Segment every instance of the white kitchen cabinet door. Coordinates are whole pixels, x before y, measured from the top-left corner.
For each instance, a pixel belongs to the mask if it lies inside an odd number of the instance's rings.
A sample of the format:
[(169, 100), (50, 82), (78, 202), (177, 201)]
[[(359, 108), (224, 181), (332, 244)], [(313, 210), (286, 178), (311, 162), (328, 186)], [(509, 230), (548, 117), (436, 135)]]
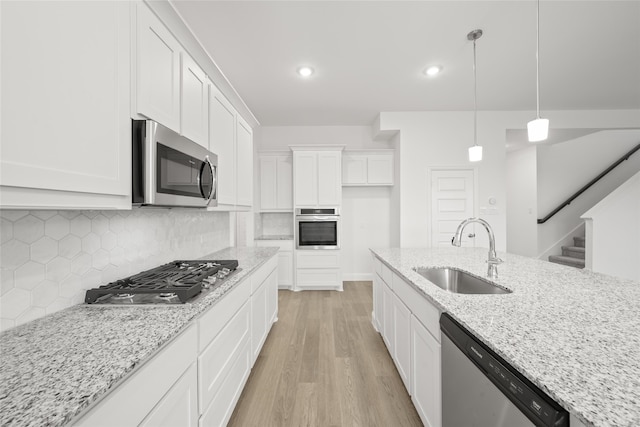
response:
[(209, 108), (210, 119), (209, 121), (210, 131), (209, 150), (218, 155), (218, 207), (223, 208), (235, 207), (236, 202), (236, 146), (235, 142), (236, 122), (236, 111), (218, 89), (211, 83), (210, 87)]
[(236, 140), (237, 148), (237, 205), (244, 207), (251, 207), (253, 203), (253, 139), (251, 127), (239, 116), (237, 116)]
[(143, 421), (139, 427), (172, 427), (177, 426), (196, 427), (198, 423), (197, 382), (197, 372), (196, 363), (194, 362), (151, 412)]
[(294, 187), (294, 201), (296, 206), (317, 206), (318, 200), (318, 177), (317, 156), (315, 152), (307, 151), (295, 151), (293, 161)]
[(181, 73), (181, 134), (186, 137), (209, 149), (209, 117), (208, 110), (209, 82), (207, 76), (186, 52), (182, 52), (181, 57), (182, 62)]
[(393, 320), (394, 356), (393, 358), (401, 378), (404, 382), (405, 386), (409, 393), (411, 392), (411, 312), (403, 302), (395, 295), (393, 295), (392, 303), (393, 307)]
[(138, 113), (158, 122), (177, 132), (181, 132), (180, 125), (180, 55), (183, 49), (176, 39), (154, 13), (143, 2), (139, 2), (137, 8), (137, 32), (136, 67), (137, 73), (136, 84), (137, 90), (136, 107)]
[(277, 168), (278, 164), (276, 156), (261, 156), (259, 161), (260, 173), (260, 204), (261, 210), (276, 210), (278, 205), (277, 194)]
[(273, 323), (277, 321), (278, 311), (278, 288), (279, 268), (271, 273), (267, 280), (266, 287), (267, 285), (267, 328), (265, 338), (267, 337)]
[(367, 184), (367, 155), (349, 154), (344, 154), (342, 167), (343, 169), (343, 185), (348, 185)]
[(131, 149), (130, 78), (131, 8), (127, 2), (61, 2), (57, 1), (27, 2), (0, 2), (0, 25), (2, 29), (2, 65), (1, 82), (2, 92), (1, 127), (2, 153), (0, 161), (0, 208), (45, 209), (131, 209)]
[(278, 156), (277, 161), (277, 170), (276, 183), (277, 189), (276, 193), (277, 197), (276, 206), (278, 210), (293, 210), (293, 158), (290, 154), (286, 156)]
[(383, 293), (383, 289), (380, 278), (377, 273), (373, 272), (373, 312), (372, 319), (374, 327), (378, 332), (382, 334), (384, 326)]
[(341, 159), (342, 153), (339, 151), (321, 151), (317, 153), (318, 173), (318, 195), (317, 206), (340, 206), (342, 195), (342, 177)]
[(376, 154), (368, 155), (367, 162), (367, 183), (370, 185), (393, 185), (393, 154), (388, 154), (380, 155)]
[(268, 321), (268, 306), (269, 292), (270, 288), (267, 284), (267, 279), (262, 284), (253, 294), (251, 298), (251, 336), (252, 358), (252, 364), (254, 364), (259, 354), (269, 329), (267, 325)]
[(382, 304), (383, 308), (383, 317), (384, 319), (382, 327), (383, 327), (382, 334), (383, 339), (387, 347), (389, 354), (393, 357), (395, 353), (394, 350), (395, 339), (393, 335), (395, 331), (394, 326), (393, 306), (394, 294), (387, 284), (382, 281), (382, 294), (383, 300)]
[(441, 353), (440, 344), (415, 317), (411, 315), (411, 341), (412, 355), (411, 382), (412, 386), (411, 393), (413, 403), (424, 425), (430, 427), (440, 427), (442, 422), (441, 415)]
[(278, 287), (286, 289), (290, 289), (293, 285), (293, 251), (280, 251), (278, 254)]

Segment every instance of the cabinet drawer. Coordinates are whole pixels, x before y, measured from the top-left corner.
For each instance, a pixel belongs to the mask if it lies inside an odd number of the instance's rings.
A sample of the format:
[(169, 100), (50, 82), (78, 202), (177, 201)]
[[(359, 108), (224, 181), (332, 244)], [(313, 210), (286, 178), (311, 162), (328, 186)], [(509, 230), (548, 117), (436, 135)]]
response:
[(421, 294), (411, 285), (404, 281), (400, 276), (393, 274), (393, 290), (396, 294), (404, 303), (418, 320), (422, 323), (438, 342), (440, 342), (440, 328), (439, 324), (440, 310), (427, 300), (425, 296)]
[(296, 269), (309, 269), (340, 268), (340, 252), (331, 250), (332, 251), (298, 251), (296, 255)]
[(251, 279), (251, 294), (253, 295), (256, 291), (263, 283), (270, 274), (277, 268), (278, 264), (278, 257), (274, 256), (264, 264), (256, 271), (252, 274)]
[(129, 378), (115, 389), (113, 393), (107, 396), (95, 406), (82, 418), (74, 426), (138, 426), (194, 361), (196, 357), (197, 337), (196, 327), (191, 326), (163, 349)]
[(293, 240), (256, 240), (254, 244), (258, 247), (278, 247), (282, 251), (293, 251)]
[(246, 302), (233, 318), (216, 337), (198, 358), (199, 385), (199, 408), (205, 408), (219, 392), (234, 362), (238, 357), (245, 343), (250, 340), (250, 303)]
[(239, 352), (235, 358), (231, 363), (228, 374), (220, 386), (219, 391), (209, 406), (199, 420), (199, 427), (220, 426), (224, 426), (229, 420), (251, 370), (250, 358), (250, 339), (243, 342)]
[(224, 297), (222, 302), (215, 305), (206, 312), (198, 321), (199, 335), (199, 340), (198, 351), (202, 352), (214, 338), (224, 327), (245, 302), (249, 300), (251, 293), (251, 277), (246, 277)]
[(301, 270), (297, 270), (296, 278), (297, 280), (296, 285), (299, 287), (318, 288), (323, 287), (321, 288), (333, 287), (337, 288), (341, 286), (341, 273), (340, 269), (305, 269)]

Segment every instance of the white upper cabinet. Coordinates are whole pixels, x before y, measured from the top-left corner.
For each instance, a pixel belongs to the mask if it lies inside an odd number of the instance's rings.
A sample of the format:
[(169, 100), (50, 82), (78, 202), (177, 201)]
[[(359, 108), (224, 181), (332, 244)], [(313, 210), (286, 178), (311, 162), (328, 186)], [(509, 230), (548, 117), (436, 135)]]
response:
[(253, 202), (253, 141), (252, 128), (239, 116), (237, 116), (236, 127), (237, 163), (237, 205), (240, 207), (251, 207)]
[(74, 2), (44, 1), (40, 2), (0, 2), (0, 25), (2, 29), (2, 61), (1, 84), (2, 90), (1, 129), (2, 153), (0, 161), (0, 208), (43, 209), (131, 209), (130, 45), (131, 41), (130, 6), (125, 2)]
[(227, 100), (214, 85), (210, 85), (209, 117), (210, 137), (209, 150), (218, 155), (218, 205), (220, 208), (236, 206), (236, 155), (235, 148), (236, 116), (237, 114), (235, 110)]
[(262, 211), (291, 211), (293, 207), (292, 180), (293, 178), (293, 157), (290, 155), (283, 155), (265, 154), (260, 156), (260, 198), (261, 202), (260, 207)]
[(208, 97), (209, 91), (209, 82), (207, 77), (198, 65), (192, 60), (190, 56), (183, 52), (181, 56), (182, 60), (181, 77), (181, 131), (182, 135), (198, 143), (208, 149), (209, 147), (209, 123), (208, 110), (209, 101)]
[(393, 165), (394, 161), (393, 150), (379, 150), (355, 151), (345, 151), (343, 156), (342, 173), (342, 185), (347, 186), (388, 186), (393, 185), (394, 171)]
[(342, 181), (341, 150), (330, 150), (310, 151), (294, 149), (294, 205), (299, 207), (340, 206), (342, 194), (341, 187)]
[(181, 61), (180, 57), (182, 50), (181, 45), (154, 13), (144, 3), (139, 2), (137, 6), (137, 31), (136, 68), (137, 72), (136, 85), (137, 89), (136, 106), (138, 113), (162, 124), (177, 132), (181, 132), (180, 123)]

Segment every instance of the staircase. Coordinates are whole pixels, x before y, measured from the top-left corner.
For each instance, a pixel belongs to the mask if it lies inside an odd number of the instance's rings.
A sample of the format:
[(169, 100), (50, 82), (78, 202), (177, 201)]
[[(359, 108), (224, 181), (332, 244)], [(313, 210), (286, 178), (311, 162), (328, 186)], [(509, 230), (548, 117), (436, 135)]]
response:
[(562, 255), (553, 255), (549, 256), (549, 261), (555, 263), (561, 264), (574, 267), (581, 269), (585, 267), (585, 237), (574, 237), (574, 246), (562, 246)]

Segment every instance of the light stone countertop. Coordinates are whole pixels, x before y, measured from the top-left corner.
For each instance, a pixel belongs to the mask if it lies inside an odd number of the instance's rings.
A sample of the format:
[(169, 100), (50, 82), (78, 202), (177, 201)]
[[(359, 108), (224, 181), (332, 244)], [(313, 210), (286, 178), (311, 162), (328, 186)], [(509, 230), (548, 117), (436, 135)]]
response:
[(442, 248), (438, 249), (371, 249), (394, 272), (402, 276), (439, 308), (449, 313), (474, 335), (486, 344), (571, 413), (587, 425), (602, 426), (640, 426), (640, 283), (538, 260), (505, 253), (498, 254), (505, 262), (498, 266), (499, 278), (494, 282), (514, 292), (506, 295), (467, 295), (450, 293), (441, 289), (413, 271), (413, 267), (455, 267), (484, 278), (487, 272), (487, 249)]
[(202, 259), (237, 259), (242, 270), (231, 277), (222, 285), (194, 302), (181, 305), (114, 306), (78, 305), (0, 333), (0, 425), (5, 426), (62, 426), (103, 397), (117, 384), (156, 354), (162, 347), (174, 338), (195, 319), (223, 298), (228, 291), (277, 253), (278, 248), (229, 248), (202, 257)]

